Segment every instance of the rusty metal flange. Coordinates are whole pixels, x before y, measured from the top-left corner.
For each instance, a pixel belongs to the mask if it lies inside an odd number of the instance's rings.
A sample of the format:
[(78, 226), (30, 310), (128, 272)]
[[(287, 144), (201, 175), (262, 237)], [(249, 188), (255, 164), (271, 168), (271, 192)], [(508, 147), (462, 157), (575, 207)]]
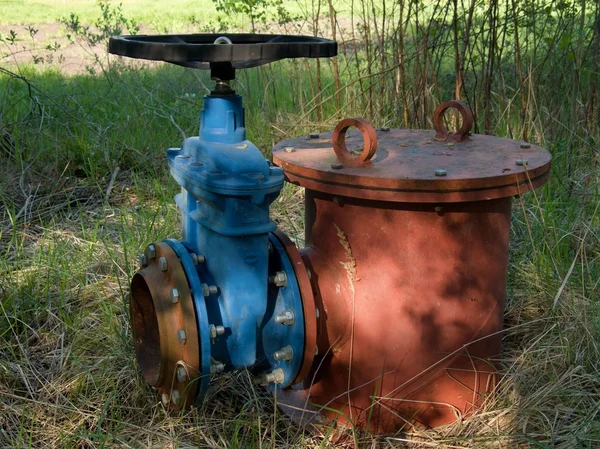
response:
[(151, 244), (144, 253), (146, 266), (141, 268), (132, 278), (131, 285), (130, 317), (136, 354), (144, 379), (160, 394), (164, 405), (170, 409), (178, 410), (193, 403), (197, 394), (200, 362), (199, 339), (195, 312), (191, 294), (184, 270), (174, 250), (165, 242)]
[[(338, 133), (321, 133), (318, 139), (302, 137), (281, 141), (273, 149), (273, 162), (284, 170), (287, 180), (308, 189), (329, 194), (363, 199), (396, 202), (439, 203), (477, 201), (495, 199), (521, 194), (543, 185), (549, 177), (552, 157), (549, 152), (537, 145), (489, 135), (468, 134), (473, 117), (467, 106), (460, 102), (445, 102), (437, 108), (434, 119), (436, 130), (382, 129), (375, 132), (375, 139), (366, 131), (359, 133), (352, 129), (343, 135), (344, 153), (339, 141), (342, 129), (357, 125), (353, 118), (340, 122)], [(457, 108), (464, 120), (458, 132), (452, 135), (443, 125), (443, 113), (449, 108)], [(372, 141), (377, 141), (376, 153), (370, 154)], [(286, 147), (293, 147), (296, 151), (286, 152)], [(361, 155), (357, 157), (348, 156), (353, 153)]]

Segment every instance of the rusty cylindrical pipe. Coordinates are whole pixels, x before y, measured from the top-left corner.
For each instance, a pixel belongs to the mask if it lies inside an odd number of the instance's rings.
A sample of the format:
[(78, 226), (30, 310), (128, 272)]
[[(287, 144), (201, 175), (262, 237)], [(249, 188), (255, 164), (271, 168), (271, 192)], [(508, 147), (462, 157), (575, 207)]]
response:
[[(320, 139), (297, 138), (279, 143), (274, 147), (274, 162), (284, 169), (288, 181), (306, 187), (306, 248), (300, 253), (310, 273), (317, 311), (317, 356), (306, 379), (282, 399), (286, 413), (307, 418), (318, 414), (379, 432), (393, 432), (408, 426), (437, 426), (471, 413), (481, 406), (497, 381), (494, 360), (499, 356), (505, 295), (512, 196), (542, 185), (548, 178), (551, 157), (540, 147), (491, 136), (468, 135), (472, 116), (464, 103), (441, 104), (436, 114), (436, 134), (426, 130), (388, 130), (376, 132), (378, 152), (369, 156), (370, 162), (342, 163), (351, 154), (364, 156), (367, 147), (359, 145), (372, 134), (343, 133), (345, 151), (331, 151), (340, 145), (337, 137), (321, 134)], [(451, 135), (440, 122), (447, 107), (456, 107), (463, 116), (463, 128)], [(297, 148), (293, 154), (281, 150), (289, 145)], [(308, 404), (315, 406), (297, 413)]]

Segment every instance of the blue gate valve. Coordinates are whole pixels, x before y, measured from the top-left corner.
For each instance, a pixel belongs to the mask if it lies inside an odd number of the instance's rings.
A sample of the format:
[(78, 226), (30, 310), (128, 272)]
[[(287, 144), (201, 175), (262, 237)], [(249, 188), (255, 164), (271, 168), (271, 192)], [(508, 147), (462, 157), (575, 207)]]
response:
[(173, 36), (127, 36), (111, 38), (108, 51), (125, 56), (156, 59), (199, 68), (208, 62), (216, 89), (204, 97), (199, 136), (186, 139), (181, 148), (171, 148), (166, 152), (171, 174), (182, 190), (174, 197), (182, 216), (182, 240), (168, 239), (150, 244), (139, 257), (140, 265), (131, 282), (130, 315), (137, 358), (145, 380), (158, 391), (166, 407), (178, 409), (202, 399), (214, 374), (247, 368), (255, 376), (256, 382), (272, 389), (285, 388), (301, 380), (300, 372), (306, 373), (305, 340), (304, 304), (297, 275), (307, 276), (296, 250), (277, 229), (269, 214), (269, 207), (283, 188), (284, 176), (282, 170), (269, 162), (255, 145), (246, 139), (244, 110), (241, 97), (229, 86), (237, 68), (246, 68), (289, 57), (316, 57), (333, 56), (337, 50), (334, 42), (319, 38), (251, 35), (192, 35), (176, 37), (184, 44), (173, 44)]

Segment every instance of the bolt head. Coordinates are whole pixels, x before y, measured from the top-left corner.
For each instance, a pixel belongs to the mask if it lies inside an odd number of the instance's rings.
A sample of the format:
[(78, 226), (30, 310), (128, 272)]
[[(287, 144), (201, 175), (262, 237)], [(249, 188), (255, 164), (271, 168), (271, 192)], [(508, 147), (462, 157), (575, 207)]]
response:
[(162, 393), (161, 397), (161, 401), (164, 406), (166, 406), (168, 405), (170, 401), (170, 397), (168, 393)]
[(530, 143), (528, 142), (521, 142), (520, 144), (520, 148), (527, 149), (531, 147)]
[(191, 257), (194, 264), (195, 265), (202, 264), (200, 263), (205, 263), (206, 260), (204, 256), (202, 255), (198, 255), (194, 253), (191, 253), (190, 256)]
[(148, 265), (146, 255), (142, 253), (138, 255), (138, 261), (141, 268), (143, 268), (147, 266)]
[(185, 344), (187, 341), (187, 335), (185, 329), (178, 329), (177, 334), (177, 338), (179, 343), (181, 344)]
[(146, 252), (147, 256), (149, 260), (153, 260), (156, 256), (156, 249), (154, 245), (152, 244), (151, 244), (147, 247)]
[(443, 169), (436, 169), (435, 172), (435, 176), (442, 177), (447, 175), (447, 171)]
[(293, 348), (289, 345), (273, 353), (273, 358), (278, 361), (281, 360), (289, 361), (293, 359)]
[(273, 283), (278, 287), (284, 287), (287, 283), (287, 274), (283, 271), (277, 271), (273, 276)]
[(174, 405), (178, 405), (181, 401), (181, 396), (178, 390), (174, 389), (171, 393), (171, 399)]
[(390, 131), (390, 127), (386, 125), (383, 126), (379, 129), (384, 132), (388, 132)]
[(318, 139), (320, 136), (321, 135), (317, 132), (312, 132), (309, 134), (309, 138), (312, 139)]
[(170, 298), (172, 303), (176, 303), (179, 302), (180, 296), (179, 292), (177, 288), (173, 288), (170, 293)]
[(528, 160), (526, 159), (519, 159), (515, 161), (518, 166), (527, 166), (528, 164)]
[(295, 151), (295, 148), (293, 147), (285, 147), (284, 150), (286, 153), (290, 153)]
[(340, 162), (335, 162), (331, 164), (331, 168), (334, 169), (340, 169), (344, 168), (344, 165)]
[(158, 261), (158, 265), (161, 272), (166, 272), (168, 269), (168, 263), (166, 258), (164, 257), (160, 257)]
[(215, 374), (223, 372), (225, 368), (225, 365), (221, 362), (211, 363), (210, 372), (211, 374)]
[(176, 371), (177, 376), (177, 380), (181, 383), (186, 382), (188, 378), (187, 373), (184, 367), (183, 366), (179, 366)]
[(295, 316), (293, 311), (288, 309), (284, 311), (280, 314), (275, 317), (275, 322), (279, 324), (289, 325), (290, 326), (294, 324), (295, 320)]
[(208, 286), (210, 285), (203, 283), (205, 284), (201, 284), (201, 285), (203, 296), (207, 297), (218, 292), (218, 288), (216, 286), (212, 285)]

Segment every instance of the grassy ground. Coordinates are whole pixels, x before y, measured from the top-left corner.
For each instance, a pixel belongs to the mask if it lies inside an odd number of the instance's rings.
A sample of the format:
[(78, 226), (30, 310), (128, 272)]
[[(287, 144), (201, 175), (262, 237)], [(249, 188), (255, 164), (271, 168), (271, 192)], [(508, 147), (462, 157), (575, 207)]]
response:
[[(445, 427), (380, 437), (327, 425), (313, 434), (290, 423), (273, 405), (273, 399), (253, 386), (246, 373), (227, 375), (218, 379), (203, 406), (175, 416), (166, 413), (153, 391), (145, 385), (136, 367), (127, 315), (126, 294), (138, 251), (151, 241), (179, 236), (179, 218), (172, 198), (178, 188), (168, 175), (164, 150), (197, 133), (200, 102), (210, 84), (206, 73), (165, 66), (133, 67), (102, 59), (104, 70), (95, 65), (97, 74), (74, 75), (22, 64), (0, 71), (0, 447), (54, 447), (58, 448), (153, 447), (304, 448), (485, 447), (600, 448), (600, 191), (600, 132), (593, 106), (594, 71), (587, 71), (583, 56), (574, 55), (581, 64), (565, 64), (568, 48), (539, 56), (544, 65), (532, 65), (527, 78), (520, 82), (513, 65), (501, 58), (488, 111), (479, 77), (467, 78), (465, 90), (477, 94), (470, 99), (482, 129), (488, 112), (496, 134), (528, 139), (545, 145), (554, 156), (552, 178), (545, 187), (514, 201), (504, 352), (499, 362), (503, 376), (499, 388), (480, 413)], [(363, 115), (378, 125), (404, 126), (401, 89), (395, 69), (366, 64), (379, 56), (355, 58), (354, 43), (338, 61), (342, 87), (336, 90), (333, 62), (283, 62), (240, 73), (236, 87), (245, 97), (249, 136), (267, 155), (274, 141), (316, 130), (330, 130), (341, 117)], [(431, 65), (417, 38), (406, 41), (407, 61), (409, 127), (427, 127), (434, 103), (453, 96), (454, 73), (446, 52)], [(302, 238), (302, 192), (288, 185), (273, 207), (273, 216), (286, 233)], [(525, 113), (520, 102), (523, 87), (529, 96)], [(436, 60), (436, 46), (432, 44), (430, 58)], [(472, 57), (473, 73), (479, 70)]]
[[(35, 1), (21, 0), (0, 0), (0, 24), (10, 25), (21, 24), (30, 25), (56, 21), (73, 13), (79, 15), (84, 23), (93, 23), (97, 16), (98, 8), (96, 0), (39, 0)], [(167, 2), (157, 2), (149, 0), (130, 0), (122, 3), (123, 11), (126, 16), (142, 23), (149, 24), (157, 22), (174, 23), (189, 23), (190, 16), (194, 16), (200, 20), (212, 19), (217, 14), (212, 0), (175, 0)]]

